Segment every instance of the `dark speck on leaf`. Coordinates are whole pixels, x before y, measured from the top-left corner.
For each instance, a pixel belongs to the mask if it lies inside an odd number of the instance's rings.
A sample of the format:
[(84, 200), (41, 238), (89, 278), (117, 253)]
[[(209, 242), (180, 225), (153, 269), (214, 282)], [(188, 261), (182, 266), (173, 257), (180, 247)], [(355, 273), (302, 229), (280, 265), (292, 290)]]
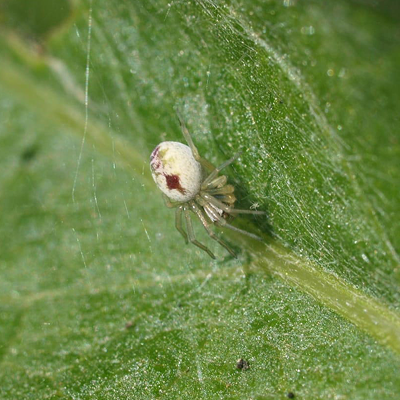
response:
[(246, 370), (250, 368), (250, 366), (248, 362), (242, 358), (240, 358), (237, 362), (236, 367), (238, 368), (236, 369), (242, 370)]
[(36, 147), (32, 146), (33, 147), (29, 147), (24, 150), (21, 155), (21, 160), (26, 163), (32, 161), (36, 156), (38, 151)]
[(293, 392), (288, 392), (287, 395), (287, 397), (291, 399), (295, 398), (295, 396)]

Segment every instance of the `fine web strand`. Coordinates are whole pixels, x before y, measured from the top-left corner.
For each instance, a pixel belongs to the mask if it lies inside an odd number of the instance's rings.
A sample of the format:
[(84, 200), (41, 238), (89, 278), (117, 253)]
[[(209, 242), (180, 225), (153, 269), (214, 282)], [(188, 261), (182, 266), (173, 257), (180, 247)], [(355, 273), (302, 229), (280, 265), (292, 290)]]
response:
[(83, 136), (81, 142), (80, 150), (77, 162), (77, 165), (73, 184), (72, 193), (72, 200), (75, 204), (75, 193), (78, 176), (84, 147), (86, 139), (88, 124), (88, 102), (89, 104), (88, 95), (89, 88), (90, 68), (90, 56), (91, 44), (92, 22), (92, 0), (90, 0), (90, 4), (88, 20), (88, 28), (87, 51), (86, 63), (85, 76), (85, 95), (84, 99), (85, 111), (85, 119)]

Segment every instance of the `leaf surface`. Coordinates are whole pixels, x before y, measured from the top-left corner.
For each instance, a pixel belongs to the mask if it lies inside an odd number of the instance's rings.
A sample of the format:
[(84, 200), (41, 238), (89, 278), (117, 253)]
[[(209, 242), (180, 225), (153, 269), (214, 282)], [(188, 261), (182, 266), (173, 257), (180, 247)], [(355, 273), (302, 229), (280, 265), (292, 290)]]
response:
[[(303, 399), (393, 399), (400, 389), (399, 243), (399, 176), (400, 28), (395, 5), (337, 1), (332, 3), (283, 1), (122, 2), (118, 1), (61, 2), (58, 10), (40, 0), (36, 14), (2, 1), (0, 15), (5, 22), (0, 37), (0, 179), (1, 245), (0, 270), (0, 398), (39, 398), (108, 399), (131, 398), (225, 398), (284, 399), (290, 392)], [(263, 236), (263, 244), (230, 232), (222, 233), (239, 255), (235, 261), (197, 226), (197, 237), (218, 254), (216, 262), (193, 246), (185, 246), (174, 226), (173, 212), (166, 208), (149, 174), (148, 155), (161, 140), (183, 141), (174, 109), (181, 112), (202, 155), (218, 165), (241, 149), (244, 154), (227, 173), (235, 185), (240, 208), (257, 207), (268, 212), (267, 218), (238, 218), (233, 224)], [(243, 357), (251, 368), (239, 370), (235, 364)], [(47, 9), (52, 16), (41, 14), (40, 7)]]

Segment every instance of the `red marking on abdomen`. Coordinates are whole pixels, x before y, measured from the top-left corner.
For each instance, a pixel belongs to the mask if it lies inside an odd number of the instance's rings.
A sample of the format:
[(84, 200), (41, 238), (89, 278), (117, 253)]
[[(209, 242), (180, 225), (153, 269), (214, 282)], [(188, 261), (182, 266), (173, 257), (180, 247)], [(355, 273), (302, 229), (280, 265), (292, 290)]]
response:
[(178, 175), (172, 175), (162, 174), (165, 176), (168, 189), (172, 190), (174, 189), (178, 190), (181, 194), (185, 194), (186, 192), (186, 190), (182, 187), (180, 183), (180, 179)]

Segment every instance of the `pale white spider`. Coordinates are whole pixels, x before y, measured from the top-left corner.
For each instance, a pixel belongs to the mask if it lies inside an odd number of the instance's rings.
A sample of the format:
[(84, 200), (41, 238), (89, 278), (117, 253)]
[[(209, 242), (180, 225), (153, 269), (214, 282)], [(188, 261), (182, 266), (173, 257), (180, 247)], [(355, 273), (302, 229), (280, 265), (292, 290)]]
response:
[[(196, 214), (210, 237), (227, 249), (232, 256), (236, 257), (234, 251), (211, 230), (210, 225), (214, 224), (218, 226), (225, 227), (244, 234), (255, 239), (262, 240), (258, 236), (230, 225), (226, 220), (229, 216), (237, 214), (249, 214), (264, 215), (264, 211), (258, 211), (234, 209), (235, 198), (233, 185), (227, 184), (227, 177), (223, 175), (219, 176), (220, 171), (236, 160), (240, 156), (240, 152), (216, 168), (208, 161), (201, 157), (181, 117), (178, 115), (179, 120), (183, 134), (189, 146), (178, 142), (168, 141), (160, 143), (152, 152), (150, 158), (150, 165), (153, 178), (159, 189), (163, 192), (166, 205), (171, 208), (176, 208), (176, 215), (175, 224), (176, 228), (182, 235), (186, 243), (190, 242), (206, 252), (215, 260), (214, 254), (204, 245), (196, 240), (191, 220), (190, 211)], [(187, 233), (183, 230), (182, 215), (184, 215)]]

